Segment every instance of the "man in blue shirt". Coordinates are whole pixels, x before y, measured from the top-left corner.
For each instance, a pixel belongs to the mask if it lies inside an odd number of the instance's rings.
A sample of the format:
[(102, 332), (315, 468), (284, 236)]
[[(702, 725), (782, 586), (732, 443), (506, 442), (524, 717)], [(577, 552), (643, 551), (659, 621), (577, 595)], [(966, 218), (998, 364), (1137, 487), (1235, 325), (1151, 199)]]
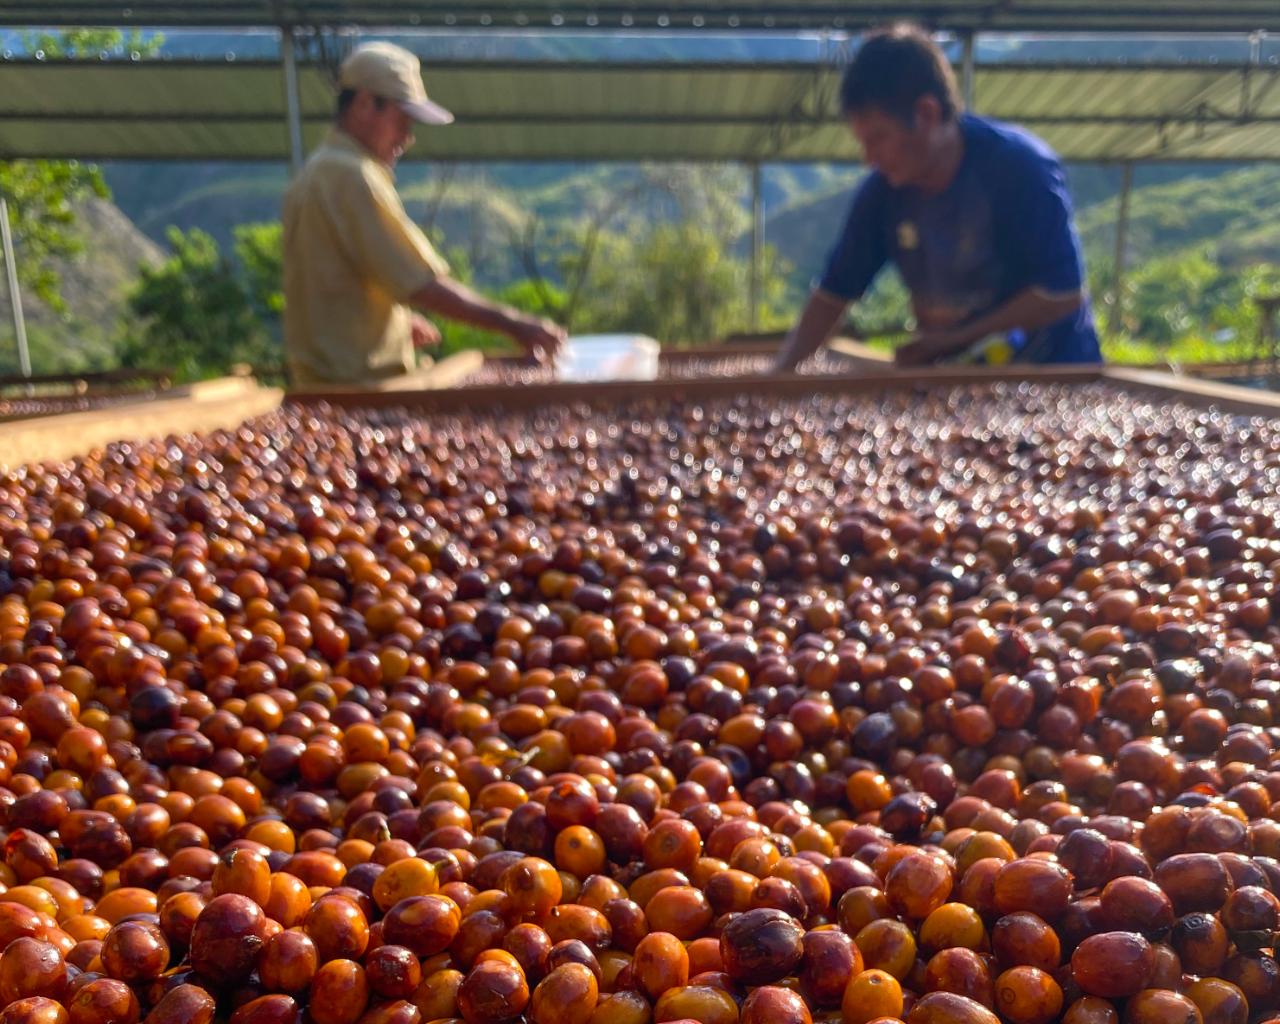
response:
[(913, 26), (898, 26), (867, 38), (841, 84), (843, 110), (872, 170), (858, 187), (842, 234), (830, 254), (827, 266), (778, 358), (777, 369), (791, 371), (830, 338), (850, 303), (859, 300), (887, 262), (895, 263), (911, 293), (917, 335), (895, 355), (900, 365), (918, 365), (990, 353), (989, 338), (1005, 338), (1004, 352), (1019, 361), (1039, 363), (1096, 363), (1102, 360), (1087, 291), (1083, 260), (1063, 170), (1055, 154), (1039, 139), (1018, 129), (963, 112), (951, 66), (927, 34)]

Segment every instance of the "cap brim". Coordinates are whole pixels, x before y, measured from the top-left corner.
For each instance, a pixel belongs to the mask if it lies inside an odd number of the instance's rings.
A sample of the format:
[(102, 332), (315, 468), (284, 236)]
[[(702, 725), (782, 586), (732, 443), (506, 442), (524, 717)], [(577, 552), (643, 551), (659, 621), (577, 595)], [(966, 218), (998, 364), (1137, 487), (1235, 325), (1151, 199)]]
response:
[(398, 104), (409, 116), (420, 123), (430, 125), (448, 125), (454, 121), (454, 115), (448, 110), (429, 100), (420, 101), (403, 101)]

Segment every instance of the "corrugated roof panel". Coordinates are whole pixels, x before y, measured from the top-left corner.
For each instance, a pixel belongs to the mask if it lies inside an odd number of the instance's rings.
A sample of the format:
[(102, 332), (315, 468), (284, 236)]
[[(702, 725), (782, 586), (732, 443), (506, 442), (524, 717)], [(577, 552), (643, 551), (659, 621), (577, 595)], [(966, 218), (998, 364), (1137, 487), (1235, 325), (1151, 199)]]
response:
[[(975, 95), (977, 108), (994, 116), (1005, 116), (1008, 111), (1023, 117), (1052, 115), (1155, 117), (1193, 107), (1216, 89), (1218, 95), (1237, 92), (1242, 74), (1219, 68), (1180, 69), (1112, 68), (1044, 69), (1033, 67), (982, 68), (977, 77)], [(1266, 72), (1274, 77), (1278, 72)]]
[[(445, 129), (421, 129), (414, 157), (444, 159), (560, 159), (849, 160), (858, 156), (835, 106), (836, 70), (817, 66), (545, 64), (435, 65), (428, 77), (431, 94), (455, 111), (459, 123)], [(49, 156), (95, 158), (284, 159), (288, 153), (281, 69), (265, 63), (166, 62), (121, 63), (0, 61), (0, 158)], [(1280, 132), (1280, 68), (1170, 68), (1116, 69), (983, 66), (977, 71), (977, 101), (982, 112), (1028, 126), (1070, 160), (1183, 159), (1276, 159), (1276, 137)], [(322, 70), (303, 67), (300, 82), (309, 141), (315, 142), (331, 117), (332, 91)]]

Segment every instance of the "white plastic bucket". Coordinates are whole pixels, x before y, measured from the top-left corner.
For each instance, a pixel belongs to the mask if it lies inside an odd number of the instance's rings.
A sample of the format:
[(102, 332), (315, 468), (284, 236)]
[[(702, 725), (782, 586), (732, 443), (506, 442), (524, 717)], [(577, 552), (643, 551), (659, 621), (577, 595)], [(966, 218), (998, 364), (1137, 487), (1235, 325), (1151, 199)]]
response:
[(557, 359), (557, 375), (561, 380), (570, 381), (617, 380), (655, 380), (658, 374), (660, 345), (653, 339), (645, 336), (614, 334), (570, 337), (563, 345)]

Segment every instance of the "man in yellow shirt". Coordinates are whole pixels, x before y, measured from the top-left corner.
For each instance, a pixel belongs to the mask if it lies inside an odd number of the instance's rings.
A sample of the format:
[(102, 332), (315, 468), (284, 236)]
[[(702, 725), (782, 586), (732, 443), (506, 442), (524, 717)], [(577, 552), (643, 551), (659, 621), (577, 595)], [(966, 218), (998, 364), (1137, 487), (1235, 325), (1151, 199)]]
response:
[(453, 121), (450, 113), (426, 97), (418, 58), (389, 43), (370, 43), (357, 48), (341, 67), (336, 123), (325, 142), (312, 154), (285, 194), (283, 213), (285, 348), (292, 385), (296, 387), (413, 387), (417, 381), (415, 350), (439, 342), (438, 331), (414, 310), (429, 312), (509, 336), (539, 360), (553, 354), (565, 337), (562, 327), (492, 302), (450, 278), (449, 267), (405, 211), (395, 188), (392, 168), (413, 142), (412, 123), (444, 125)]

